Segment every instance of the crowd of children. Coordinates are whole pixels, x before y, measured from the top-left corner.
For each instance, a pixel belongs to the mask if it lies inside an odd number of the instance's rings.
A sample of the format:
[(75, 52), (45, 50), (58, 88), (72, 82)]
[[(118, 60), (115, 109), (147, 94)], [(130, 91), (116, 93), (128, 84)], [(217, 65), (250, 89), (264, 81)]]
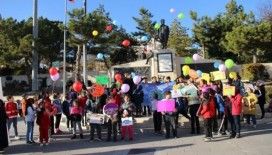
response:
[[(65, 97), (64, 101), (61, 100), (61, 96), (57, 93), (53, 94), (53, 100), (50, 99), (49, 93), (45, 92), (38, 96), (31, 98), (24, 95), (21, 102), (15, 103), (13, 96), (8, 96), (5, 108), (6, 115), (0, 117), (7, 117), (8, 131), (13, 124), (15, 135), (15, 139), (19, 139), (17, 125), (18, 113), (22, 116), (27, 128), (26, 133), (26, 144), (34, 144), (33, 131), (36, 123), (39, 127), (39, 141), (41, 146), (49, 144), (50, 137), (55, 134), (64, 134), (60, 129), (60, 123), (63, 113), (66, 118), (67, 131), (72, 131), (71, 139), (75, 139), (77, 134), (77, 127), (79, 131), (79, 138), (84, 139), (82, 126), (90, 126), (90, 141), (97, 140), (102, 141), (102, 124), (106, 126), (108, 132), (107, 137), (107, 141), (118, 141), (118, 131), (121, 136), (120, 140), (124, 140), (128, 134), (128, 140), (134, 140), (134, 130), (133, 125), (122, 125), (122, 119), (137, 117), (141, 115), (148, 115), (152, 112), (154, 125), (154, 133), (159, 135), (163, 134), (162, 125), (163, 120), (165, 128), (165, 138), (171, 138), (171, 131), (174, 138), (178, 138), (178, 131), (177, 133), (179, 114), (181, 114), (191, 121), (191, 134), (200, 134), (201, 130), (199, 117), (203, 118), (204, 124), (205, 141), (212, 141), (214, 134), (225, 135), (229, 132), (229, 138), (238, 138), (242, 135), (240, 134), (241, 126), (241, 119), (244, 119), (249, 126), (251, 120), (253, 124), (252, 127), (256, 128), (256, 107), (258, 103), (262, 111), (262, 118), (264, 117), (263, 104), (263, 97), (265, 94), (264, 86), (259, 84), (255, 87), (249, 87), (245, 88), (239, 77), (236, 79), (229, 79), (226, 85), (235, 86), (235, 94), (232, 96), (223, 96), (223, 85), (221, 81), (212, 82), (208, 84), (206, 80), (202, 79), (197, 81), (190, 79), (184, 79), (180, 77), (175, 80), (175, 85), (188, 86), (192, 86), (190, 92), (185, 92), (184, 96), (176, 98), (172, 98), (170, 90), (165, 91), (162, 101), (175, 101), (175, 107), (173, 111), (158, 111), (159, 93), (153, 93), (153, 99), (150, 99), (150, 103), (146, 103), (145, 95), (142, 88), (147, 83), (143, 77), (143, 83), (138, 85), (132, 85), (129, 93), (121, 94), (120, 89), (116, 84), (106, 90), (103, 96), (95, 97), (85, 89), (80, 93), (73, 91), (72, 87)], [(88, 122), (87, 113), (99, 114), (103, 114), (103, 107), (112, 103), (116, 104), (118, 108), (117, 112), (111, 115), (107, 115), (106, 121), (101, 124)], [(270, 104), (266, 112), (272, 112), (272, 96), (270, 93)], [(152, 81), (153, 84), (161, 84), (153, 76)], [(166, 82), (171, 82), (169, 77)], [(97, 134), (97, 138), (95, 138), (95, 130)], [(227, 127), (230, 123), (230, 129)]]

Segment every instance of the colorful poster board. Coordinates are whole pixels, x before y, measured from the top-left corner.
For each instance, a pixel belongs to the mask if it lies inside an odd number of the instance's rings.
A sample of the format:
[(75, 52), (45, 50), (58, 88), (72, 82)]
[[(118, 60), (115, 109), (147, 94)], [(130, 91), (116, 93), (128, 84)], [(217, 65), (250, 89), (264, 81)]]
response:
[(165, 100), (158, 101), (157, 107), (157, 111), (160, 112), (174, 112), (175, 110), (175, 100), (173, 99), (168, 99), (170, 100), (163, 99)]
[(110, 79), (109, 78), (107, 75), (98, 75), (100, 76), (96, 76), (96, 83), (102, 85), (107, 85), (108, 84)]
[(215, 71), (210, 73), (211, 75), (211, 79), (214, 81), (221, 80), (225, 80), (226, 79), (226, 75), (225, 72), (218, 71)]
[(207, 73), (202, 73), (202, 75), (201, 79), (203, 79), (207, 81), (209, 84), (210, 80), (210, 75)]
[(234, 96), (235, 94), (235, 86), (231, 86), (223, 85), (223, 96)]
[(122, 126), (129, 126), (133, 125), (133, 121), (132, 117), (123, 117), (125, 118), (121, 118), (121, 122)]
[(87, 118), (88, 118), (90, 123), (93, 124), (104, 124), (105, 120), (105, 115), (101, 114), (93, 113), (87, 113)]
[(114, 103), (110, 103), (106, 104), (103, 108), (103, 114), (110, 116), (112, 116), (118, 113), (118, 105)]
[(181, 91), (180, 89), (176, 90), (171, 90), (171, 94), (172, 98), (177, 98), (185, 96), (184, 95)]

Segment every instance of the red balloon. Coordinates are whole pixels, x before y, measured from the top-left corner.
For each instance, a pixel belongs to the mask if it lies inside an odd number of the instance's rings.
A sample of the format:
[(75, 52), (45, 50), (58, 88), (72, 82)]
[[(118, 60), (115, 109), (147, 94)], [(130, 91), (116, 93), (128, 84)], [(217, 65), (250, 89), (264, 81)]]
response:
[(55, 67), (51, 67), (49, 70), (49, 74), (52, 76), (57, 74), (58, 72), (58, 71)]
[(115, 80), (119, 82), (120, 81), (122, 81), (122, 75), (118, 73), (118, 74), (115, 75)]
[(126, 47), (130, 46), (130, 41), (126, 39), (126, 41), (125, 39), (122, 43), (122, 45)]
[(100, 85), (96, 84), (94, 84), (91, 89), (91, 92), (89, 93), (91, 93), (93, 97), (99, 97), (103, 95), (105, 91), (104, 87)]
[(106, 25), (106, 31), (110, 31), (108, 32), (112, 31), (113, 27), (112, 29), (112, 25), (108, 25), (107, 27)]
[(73, 87), (74, 91), (75, 91), (79, 93), (81, 92), (83, 86), (81, 82), (77, 81), (75, 83), (74, 81)]

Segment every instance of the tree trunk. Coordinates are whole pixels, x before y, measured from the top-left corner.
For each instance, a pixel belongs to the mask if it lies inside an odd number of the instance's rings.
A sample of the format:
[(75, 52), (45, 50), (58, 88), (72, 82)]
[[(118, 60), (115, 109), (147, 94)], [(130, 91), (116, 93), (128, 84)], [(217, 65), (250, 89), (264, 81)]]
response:
[(76, 55), (76, 62), (75, 77), (76, 82), (77, 80), (81, 80), (80, 72), (80, 68), (81, 56), (81, 47), (82, 46), (78, 45), (78, 49)]

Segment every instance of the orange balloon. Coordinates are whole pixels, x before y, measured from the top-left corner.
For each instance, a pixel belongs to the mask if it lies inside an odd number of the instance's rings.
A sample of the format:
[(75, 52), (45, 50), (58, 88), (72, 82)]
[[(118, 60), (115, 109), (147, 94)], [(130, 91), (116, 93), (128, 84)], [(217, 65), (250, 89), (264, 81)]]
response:
[(99, 97), (103, 95), (105, 91), (104, 87), (100, 85), (96, 84), (95, 84), (91, 87), (90, 92), (93, 97)]
[(190, 69), (189, 72), (189, 76), (194, 79), (198, 78), (198, 75), (196, 71), (192, 69)]

